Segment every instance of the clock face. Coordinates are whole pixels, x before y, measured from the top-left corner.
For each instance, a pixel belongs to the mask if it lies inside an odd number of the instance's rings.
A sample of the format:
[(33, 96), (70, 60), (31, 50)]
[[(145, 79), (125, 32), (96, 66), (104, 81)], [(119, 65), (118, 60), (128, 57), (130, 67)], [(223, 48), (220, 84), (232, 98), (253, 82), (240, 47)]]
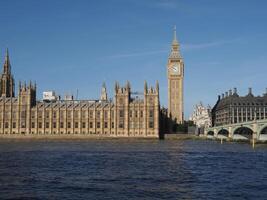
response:
[(171, 66), (172, 73), (175, 74), (180, 74), (180, 65), (177, 63), (175, 63), (175, 64)]

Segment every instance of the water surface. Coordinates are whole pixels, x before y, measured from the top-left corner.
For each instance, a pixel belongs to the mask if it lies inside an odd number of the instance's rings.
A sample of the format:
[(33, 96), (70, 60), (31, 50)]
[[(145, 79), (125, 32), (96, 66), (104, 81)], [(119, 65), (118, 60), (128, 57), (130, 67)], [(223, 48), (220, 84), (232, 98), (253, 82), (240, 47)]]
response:
[(0, 144), (0, 199), (267, 199), (267, 145), (259, 145), (253, 150), (249, 144), (226, 143), (222, 144), (214, 141), (187, 141), (167, 140), (163, 141), (153, 140), (119, 140), (53, 141), (37, 140), (33, 141), (21, 140), (2, 140)]

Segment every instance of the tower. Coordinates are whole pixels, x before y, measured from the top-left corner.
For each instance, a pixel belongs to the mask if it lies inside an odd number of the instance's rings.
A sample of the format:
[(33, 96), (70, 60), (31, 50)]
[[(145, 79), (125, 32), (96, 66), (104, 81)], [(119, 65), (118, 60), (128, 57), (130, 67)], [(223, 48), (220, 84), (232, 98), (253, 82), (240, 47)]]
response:
[(0, 78), (0, 96), (3, 97), (13, 97), (15, 96), (14, 91), (14, 79), (11, 73), (11, 67), (9, 57), (8, 48), (6, 51), (5, 59), (3, 67), (3, 71)]
[(100, 100), (103, 101), (107, 101), (108, 100), (107, 97), (107, 92), (105, 83), (104, 82), (102, 86)]
[(184, 65), (183, 60), (180, 54), (180, 51), (179, 46), (180, 46), (176, 37), (176, 27), (174, 27), (174, 37), (172, 42), (171, 51), (168, 60), (167, 68), (168, 86), (168, 115), (171, 119), (173, 121), (176, 123), (183, 123), (184, 118), (183, 97), (183, 89), (184, 69)]

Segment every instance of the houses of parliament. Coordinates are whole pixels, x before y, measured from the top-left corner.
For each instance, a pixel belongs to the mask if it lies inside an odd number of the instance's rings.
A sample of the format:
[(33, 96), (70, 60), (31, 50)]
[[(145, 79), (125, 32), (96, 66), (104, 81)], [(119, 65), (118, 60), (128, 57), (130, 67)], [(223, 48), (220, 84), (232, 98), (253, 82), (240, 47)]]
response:
[(99, 100), (88, 100), (68, 99), (51, 101), (37, 100), (37, 85), (32, 83), (19, 83), (17, 95), (15, 95), (15, 80), (12, 74), (9, 54), (7, 49), (4, 61), (2, 73), (0, 77), (0, 136), (30, 136), (73, 135), (115, 137), (129, 137), (156, 138), (160, 137), (161, 124), (164, 113), (176, 123), (183, 123), (183, 79), (184, 69), (183, 60), (179, 51), (179, 44), (176, 38), (176, 30), (174, 30), (174, 36), (170, 55), (168, 59), (167, 69), (168, 87), (168, 111), (163, 113), (160, 106), (159, 87), (158, 81), (154, 87), (149, 87), (145, 81), (143, 92), (139, 94), (138, 99), (132, 91), (131, 85), (128, 81), (124, 86), (120, 86), (117, 82), (115, 83), (113, 100), (109, 100), (107, 93), (106, 86), (103, 84)]

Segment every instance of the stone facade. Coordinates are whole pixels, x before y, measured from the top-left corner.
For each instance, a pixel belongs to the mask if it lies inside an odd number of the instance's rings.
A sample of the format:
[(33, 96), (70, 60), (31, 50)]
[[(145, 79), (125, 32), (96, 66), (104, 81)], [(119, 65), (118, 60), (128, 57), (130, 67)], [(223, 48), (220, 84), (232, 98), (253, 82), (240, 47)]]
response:
[(211, 126), (211, 109), (209, 105), (206, 107), (200, 102), (199, 104), (195, 105), (193, 113), (189, 119), (189, 120), (193, 121), (195, 125), (199, 128), (207, 128)]
[(176, 37), (176, 28), (174, 31), (174, 38), (172, 44), (171, 52), (168, 59), (167, 69), (168, 85), (168, 117), (172, 120), (174, 125), (178, 123), (179, 124), (183, 123), (184, 121), (184, 113), (183, 90), (184, 68), (184, 64), (183, 59), (180, 54), (179, 44)]
[(259, 120), (267, 118), (267, 91), (261, 96), (254, 96), (250, 87), (247, 96), (239, 96), (235, 87), (234, 90), (230, 90), (224, 94), (218, 97), (217, 103), (215, 105), (212, 110), (212, 126), (220, 126), (230, 124), (241, 123), (254, 120)]
[(14, 89), (14, 80), (12, 75), (8, 52), (7, 52), (0, 82), (1, 93), (0, 100), (0, 135), (30, 135), (34, 136), (43, 135), (82, 135), (93, 136), (116, 137), (144, 137), (159, 138), (159, 114), (160, 110), (159, 93), (159, 84), (157, 83), (155, 88), (152, 87), (148, 88), (147, 83), (144, 84), (144, 90), (140, 98), (135, 98), (131, 91), (131, 87), (129, 81), (123, 88), (116, 82), (114, 92), (114, 96), (113, 100), (108, 100), (105, 85), (102, 87), (100, 100), (58, 100), (53, 102), (39, 101), (36, 98), (37, 89), (36, 84), (29, 83), (19, 84), (17, 97), (15, 96)]

